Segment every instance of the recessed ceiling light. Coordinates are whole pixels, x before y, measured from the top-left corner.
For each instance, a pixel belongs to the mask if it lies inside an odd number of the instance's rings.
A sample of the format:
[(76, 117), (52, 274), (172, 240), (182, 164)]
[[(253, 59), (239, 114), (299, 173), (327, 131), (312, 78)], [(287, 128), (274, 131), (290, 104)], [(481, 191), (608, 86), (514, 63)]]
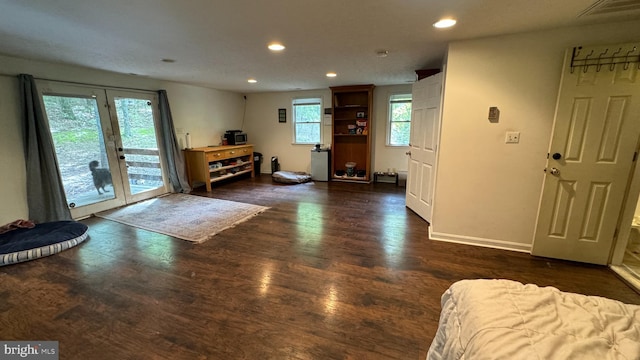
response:
[(272, 43), (268, 45), (268, 48), (273, 51), (281, 51), (285, 49), (285, 46), (279, 43)]
[(325, 75), (328, 77), (332, 78), (337, 76), (338, 75), (334, 72), (329, 72)]
[(447, 28), (451, 27), (455, 25), (457, 21), (453, 19), (449, 18), (445, 18), (447, 19), (442, 19), (432, 25), (435, 27), (438, 28)]
[(257, 83), (257, 80), (255, 79), (251, 78), (246, 81), (249, 83)]

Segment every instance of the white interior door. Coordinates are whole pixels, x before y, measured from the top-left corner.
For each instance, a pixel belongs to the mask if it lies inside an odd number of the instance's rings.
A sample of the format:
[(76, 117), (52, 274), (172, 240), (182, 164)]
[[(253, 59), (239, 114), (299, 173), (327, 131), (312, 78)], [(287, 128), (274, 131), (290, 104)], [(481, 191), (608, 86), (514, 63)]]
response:
[[(640, 85), (638, 77), (638, 64), (595, 65), (571, 69), (571, 50), (568, 50), (565, 60), (551, 142), (532, 253), (534, 255), (607, 265), (609, 259), (631, 172), (634, 164), (640, 131)], [(624, 55), (633, 49), (640, 49), (640, 44), (627, 44), (619, 46), (595, 47), (581, 50), (577, 57), (592, 53), (594, 58), (602, 54), (613, 54), (619, 47)]]
[(433, 196), (438, 145), (440, 130), (442, 90), (442, 72), (414, 83), (412, 90), (412, 109), (409, 160), (406, 193), (406, 205), (412, 210), (427, 221), (431, 223), (433, 207)]

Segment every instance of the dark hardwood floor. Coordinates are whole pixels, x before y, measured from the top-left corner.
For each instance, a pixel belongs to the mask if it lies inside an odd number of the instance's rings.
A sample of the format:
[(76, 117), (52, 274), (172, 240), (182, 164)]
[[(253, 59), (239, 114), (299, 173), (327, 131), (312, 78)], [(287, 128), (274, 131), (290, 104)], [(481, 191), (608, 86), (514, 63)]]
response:
[(59, 340), (61, 359), (424, 359), (438, 324), (441, 294), (456, 280), (472, 278), (504, 278), (640, 304), (640, 296), (604, 267), (534, 257), (521, 253), (432, 241), (427, 240), (428, 225), (404, 206), (404, 189), (391, 184), (313, 183), (290, 186), (273, 184), (268, 174), (255, 179), (244, 179), (215, 187), (212, 193), (194, 192), (200, 195), (267, 206), (271, 209), (199, 245), (98, 218), (83, 220), (90, 227), (90, 239), (75, 248), (47, 258), (0, 268), (0, 340)]

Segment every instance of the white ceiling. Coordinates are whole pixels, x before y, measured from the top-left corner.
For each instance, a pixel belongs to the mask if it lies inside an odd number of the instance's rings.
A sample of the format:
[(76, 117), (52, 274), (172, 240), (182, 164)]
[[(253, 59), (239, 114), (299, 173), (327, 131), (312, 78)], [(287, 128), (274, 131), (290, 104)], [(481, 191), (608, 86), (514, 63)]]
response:
[[(415, 70), (440, 67), (448, 41), (569, 26), (640, 18), (640, 11), (634, 10), (601, 15), (578, 16), (597, 0), (184, 0), (111, 0), (103, 1), (71, 0), (0, 0), (0, 53), (17, 57), (77, 65), (116, 72), (169, 80), (246, 93), (253, 92), (324, 88), (336, 85), (372, 83), (378, 85), (404, 84), (415, 81)], [(458, 26), (447, 30), (437, 30), (431, 24), (443, 16), (457, 18)], [(281, 42), (287, 47), (283, 53), (271, 53), (266, 46), (273, 41)], [(388, 50), (388, 57), (375, 56), (378, 50)], [(330, 70), (339, 76), (331, 80), (324, 75)], [(258, 84), (247, 84), (247, 78), (257, 78)], [(164, 58), (175, 59), (176, 63), (164, 63)]]

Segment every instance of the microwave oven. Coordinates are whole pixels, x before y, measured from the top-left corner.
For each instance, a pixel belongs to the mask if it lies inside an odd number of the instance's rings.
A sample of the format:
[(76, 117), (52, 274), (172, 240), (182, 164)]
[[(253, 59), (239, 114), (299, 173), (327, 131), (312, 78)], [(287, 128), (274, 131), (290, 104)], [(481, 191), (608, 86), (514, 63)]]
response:
[(227, 141), (228, 146), (229, 145), (242, 145), (247, 143), (247, 134), (240, 131), (236, 131), (232, 130), (233, 131), (227, 131), (224, 136)]

